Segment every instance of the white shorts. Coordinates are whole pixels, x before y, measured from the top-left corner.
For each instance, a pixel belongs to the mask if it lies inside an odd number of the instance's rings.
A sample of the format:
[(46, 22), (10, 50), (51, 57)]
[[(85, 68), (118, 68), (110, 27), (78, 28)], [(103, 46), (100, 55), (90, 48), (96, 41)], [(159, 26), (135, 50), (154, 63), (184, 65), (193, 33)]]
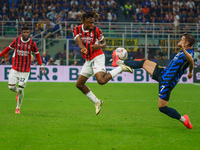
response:
[(29, 77), (30, 72), (19, 72), (13, 69), (11, 69), (9, 73), (9, 84), (15, 84), (16, 86), (18, 79), (19, 81), (18, 85), (24, 87), (26, 86), (26, 83)]
[(81, 70), (80, 75), (82, 75), (88, 78), (94, 75), (99, 72), (106, 72), (105, 65), (105, 55), (104, 54), (100, 55), (96, 57), (92, 60), (87, 61), (87, 59), (83, 66)]

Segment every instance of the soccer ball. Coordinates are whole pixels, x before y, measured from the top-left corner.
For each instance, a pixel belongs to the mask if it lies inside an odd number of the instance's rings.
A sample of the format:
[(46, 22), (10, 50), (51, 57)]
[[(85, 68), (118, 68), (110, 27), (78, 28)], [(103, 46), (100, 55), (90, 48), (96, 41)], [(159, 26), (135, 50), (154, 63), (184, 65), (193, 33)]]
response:
[(128, 55), (128, 53), (126, 49), (121, 47), (120, 47), (116, 49), (116, 54), (120, 60), (124, 60), (127, 59)]

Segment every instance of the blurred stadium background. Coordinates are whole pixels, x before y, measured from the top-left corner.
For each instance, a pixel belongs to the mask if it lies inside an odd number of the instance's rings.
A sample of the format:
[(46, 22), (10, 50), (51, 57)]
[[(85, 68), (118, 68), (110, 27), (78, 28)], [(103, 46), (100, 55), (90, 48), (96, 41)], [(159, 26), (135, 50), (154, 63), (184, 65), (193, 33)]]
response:
[[(99, 13), (100, 18), (96, 20), (96, 26), (102, 29), (108, 45), (104, 51), (106, 56), (106, 66), (112, 65), (110, 61), (112, 52), (115, 48), (121, 46), (126, 48), (129, 53), (129, 59), (144, 59), (144, 58), (153, 60), (164, 66), (168, 63), (179, 50), (177, 46), (177, 43), (184, 32), (192, 33), (196, 38), (197, 44), (194, 46), (197, 53), (196, 58), (197, 61), (200, 49), (200, 25), (200, 13), (199, 9), (200, 3), (198, 0), (190, 1), (172, 1), (162, 0), (164, 1), (150, 0), (143, 1), (141, 0), (131, 1), (109, 0), (94, 0), (90, 1), (76, 0), (45, 0), (41, 1), (37, 0), (8, 0), (10, 1), (2, 0), (0, 8), (0, 50), (2, 50), (10, 44), (10, 43), (15, 37), (20, 36), (22, 26), (29, 26), (31, 29), (31, 36), (36, 42), (40, 52), (46, 58), (45, 65), (51, 65), (55, 63), (55, 65), (82, 65), (84, 61), (81, 56), (79, 50), (72, 37), (72, 28), (80, 24), (80, 16), (83, 10), (87, 10), (92, 7)], [(11, 62), (10, 56), (12, 56), (12, 51), (4, 57), (5, 61), (0, 61), (3, 64), (10, 64)], [(48, 64), (50, 58), (52, 59)]]
[[(173, 57), (179, 51), (177, 44), (180, 39), (182, 34), (186, 32), (191, 33), (195, 36), (197, 42), (194, 46), (195, 54), (195, 58), (194, 81), (187, 80), (187, 72), (179, 82), (196, 83), (200, 82), (200, 0), (128, 0), (16, 0), (0, 0), (0, 52), (11, 43), (15, 37), (21, 36), (21, 27), (28, 26), (31, 28), (31, 36), (36, 42), (44, 62), (47, 73), (43, 77), (39, 71), (39, 66), (37, 66), (37, 61), (33, 59), (31, 71), (29, 81), (26, 89), (25, 96), (20, 115), (16, 115), (14, 112), (16, 105), (15, 97), (16, 93), (9, 91), (7, 87), (8, 75), (11, 65), (12, 51), (0, 58), (0, 82), (0, 96), (1, 96), (0, 103), (1, 107), (0, 112), (0, 149), (11, 150), (15, 149), (19, 150), (36, 149), (46, 150), (47, 149), (84, 149), (89, 150), (100, 149), (124, 150), (135, 149), (161, 149), (165, 150), (172, 149), (179, 149), (183, 150), (187, 149), (198, 150), (200, 146), (199, 103), (198, 97), (200, 97), (199, 84), (178, 84), (172, 93), (170, 103), (179, 110), (181, 114), (187, 113), (190, 117), (194, 130), (187, 130), (181, 123), (169, 118), (158, 111), (157, 104), (158, 95), (157, 84), (147, 84), (153, 81), (145, 71), (141, 69), (134, 70), (134, 74), (122, 73), (102, 87), (96, 83), (87, 83), (97, 96), (105, 102), (101, 113), (97, 116), (94, 115), (94, 106), (75, 86), (79, 71), (84, 62), (81, 56), (79, 48), (74, 42), (72, 35), (72, 28), (80, 24), (80, 16), (83, 10), (94, 8), (100, 16), (95, 25), (103, 30), (107, 45), (105, 51), (107, 70), (112, 70), (111, 64), (112, 52), (116, 47), (125, 47), (129, 54), (129, 59), (150, 59), (165, 67)], [(94, 78), (90, 78), (89, 82), (96, 82)], [(135, 84), (127, 84), (127, 82), (135, 82)], [(60, 82), (73, 82), (71, 83), (58, 83)], [(119, 82), (114, 84), (111, 82)]]

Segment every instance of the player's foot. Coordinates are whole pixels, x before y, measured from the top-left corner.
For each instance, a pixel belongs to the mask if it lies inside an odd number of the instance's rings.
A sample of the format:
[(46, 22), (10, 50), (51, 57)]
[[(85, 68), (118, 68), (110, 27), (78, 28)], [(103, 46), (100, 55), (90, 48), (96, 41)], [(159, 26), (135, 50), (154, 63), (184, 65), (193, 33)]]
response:
[(123, 63), (124, 64), (119, 65), (122, 67), (122, 71), (126, 72), (133, 73), (132, 69), (128, 66)]
[(189, 119), (188, 115), (184, 115), (183, 117), (185, 118), (185, 122), (183, 124), (189, 129), (193, 129), (192, 125)]
[(117, 55), (116, 54), (116, 50), (114, 50), (112, 54), (113, 61), (112, 62), (112, 66), (114, 67), (119, 66), (119, 65), (124, 63), (124, 61), (119, 59)]
[(20, 114), (20, 109), (16, 108), (15, 111), (16, 114)]
[(16, 100), (17, 102), (19, 99), (19, 93), (17, 93)]
[(100, 101), (95, 104), (96, 111), (96, 115), (98, 115), (99, 114), (101, 110), (101, 106), (103, 105), (103, 101), (100, 100)]

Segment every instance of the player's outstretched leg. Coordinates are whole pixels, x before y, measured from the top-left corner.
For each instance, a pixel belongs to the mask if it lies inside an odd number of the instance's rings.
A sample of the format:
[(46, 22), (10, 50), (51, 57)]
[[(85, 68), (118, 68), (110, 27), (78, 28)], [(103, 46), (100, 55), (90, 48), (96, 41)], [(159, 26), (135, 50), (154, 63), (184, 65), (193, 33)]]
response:
[(117, 66), (121, 66), (122, 70), (122, 71), (127, 72), (133, 73), (132, 69), (128, 66), (124, 64), (124, 61), (119, 59), (117, 55), (116, 56), (116, 51), (114, 50), (112, 55), (113, 59), (112, 66), (115, 67)]
[(100, 100), (99, 102), (95, 103), (96, 113), (97, 116), (99, 114), (101, 110), (101, 106), (103, 105), (103, 101)]
[(16, 110), (15, 108), (15, 113), (20, 114), (20, 108), (23, 100), (24, 94), (24, 89), (23, 88), (19, 88), (19, 92), (16, 97), (17, 105)]
[(193, 129), (193, 127), (189, 119), (188, 115), (184, 115), (183, 117), (185, 118), (185, 122), (182, 123), (189, 129)]
[(164, 107), (159, 107), (160, 112), (161, 112), (167, 115), (172, 118), (176, 119), (180, 121), (189, 129), (193, 129), (193, 128), (188, 116), (186, 115), (182, 116), (178, 113), (176, 109), (166, 106)]
[(133, 69), (136, 69), (143, 68), (143, 65), (146, 60), (144, 59), (144, 60), (138, 61), (132, 60), (126, 61), (123, 63)]

